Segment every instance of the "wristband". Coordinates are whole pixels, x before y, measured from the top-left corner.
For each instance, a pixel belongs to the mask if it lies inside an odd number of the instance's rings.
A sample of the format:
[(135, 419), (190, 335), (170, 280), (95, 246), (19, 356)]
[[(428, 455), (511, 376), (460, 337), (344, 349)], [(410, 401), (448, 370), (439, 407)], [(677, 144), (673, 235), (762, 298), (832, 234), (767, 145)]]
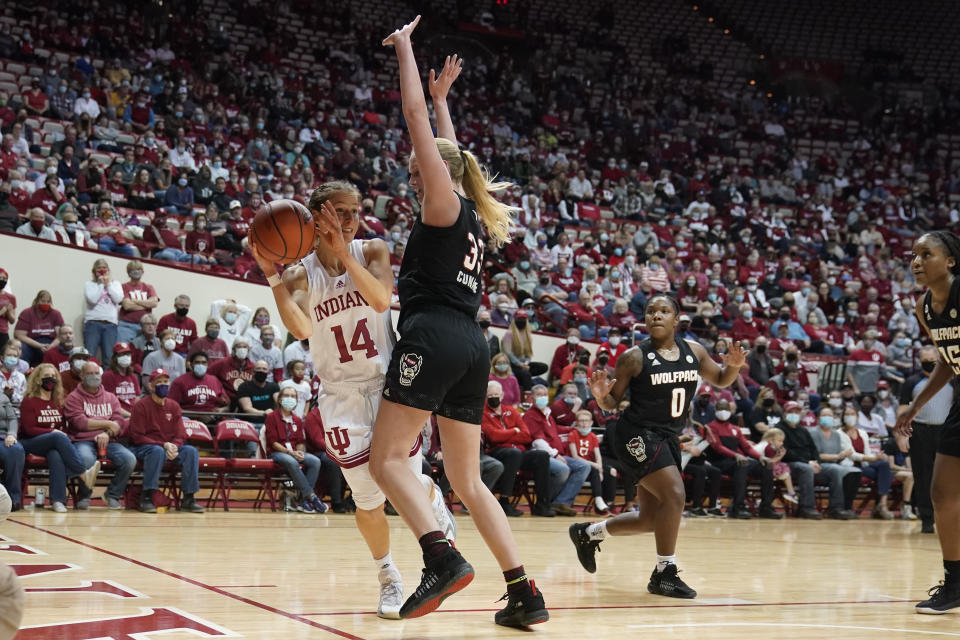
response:
[(276, 273), (271, 275), (267, 276), (267, 282), (271, 287), (275, 287), (281, 284), (281, 279)]

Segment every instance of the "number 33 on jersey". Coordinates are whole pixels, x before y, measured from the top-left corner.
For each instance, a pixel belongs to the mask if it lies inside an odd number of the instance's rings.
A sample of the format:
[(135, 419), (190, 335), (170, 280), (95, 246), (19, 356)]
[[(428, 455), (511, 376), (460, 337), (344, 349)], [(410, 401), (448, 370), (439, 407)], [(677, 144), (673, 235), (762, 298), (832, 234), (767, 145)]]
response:
[[(317, 258), (314, 252), (302, 260), (308, 278), (310, 314), (314, 331), (310, 339), (311, 355), (317, 376), (324, 382), (365, 382), (384, 374), (389, 363), (395, 341), (389, 310), (379, 314), (366, 301), (347, 272), (337, 276), (330, 275)], [(349, 249), (354, 258), (366, 268), (362, 240), (353, 240)]]

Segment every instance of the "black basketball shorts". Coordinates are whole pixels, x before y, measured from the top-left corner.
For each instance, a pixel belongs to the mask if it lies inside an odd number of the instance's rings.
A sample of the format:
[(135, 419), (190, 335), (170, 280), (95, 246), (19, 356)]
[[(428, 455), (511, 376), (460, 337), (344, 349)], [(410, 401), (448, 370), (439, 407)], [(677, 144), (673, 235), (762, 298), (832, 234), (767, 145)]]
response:
[(935, 452), (945, 455), (956, 457), (960, 457), (960, 394), (954, 398), (953, 404), (947, 418), (943, 424), (940, 441)]
[(681, 449), (677, 435), (671, 432), (658, 429), (650, 429), (623, 422), (622, 418), (617, 425), (615, 435), (615, 451), (620, 462), (633, 471), (638, 480), (660, 469), (674, 465), (681, 471)]
[(473, 424), (480, 424), (487, 391), (490, 362), (488, 345), (477, 322), (463, 313), (443, 307), (426, 307), (405, 317), (399, 328), (400, 338), (394, 350), (387, 373), (383, 397), (392, 402), (437, 413), (440, 416)]

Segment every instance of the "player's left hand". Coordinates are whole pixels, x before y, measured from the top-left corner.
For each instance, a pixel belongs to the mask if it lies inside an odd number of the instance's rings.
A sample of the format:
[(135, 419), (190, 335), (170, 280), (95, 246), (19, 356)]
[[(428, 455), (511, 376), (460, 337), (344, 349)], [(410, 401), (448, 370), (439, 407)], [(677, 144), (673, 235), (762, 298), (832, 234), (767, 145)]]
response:
[(350, 252), (346, 242), (343, 237), (343, 233), (340, 218), (328, 200), (321, 205), (321, 209), (314, 212), (315, 226), (325, 242), (331, 249), (333, 253), (339, 257), (344, 256)]
[(444, 67), (438, 76), (433, 68), (429, 73), (429, 81), (428, 85), (430, 94), (434, 102), (445, 100), (452, 84), (459, 76), (462, 70), (463, 61), (455, 54), (446, 57)]
[(598, 370), (593, 373), (590, 379), (589, 386), (592, 395), (599, 401), (608, 396), (616, 382), (616, 379), (609, 379), (606, 370)]
[(403, 43), (409, 43), (411, 35), (422, 17), (418, 14), (414, 20), (395, 31), (382, 41), (382, 46), (396, 46)]
[(727, 354), (722, 356), (722, 361), (726, 366), (731, 367), (741, 368), (745, 366), (745, 361), (748, 351), (743, 349), (741, 342), (733, 342)]

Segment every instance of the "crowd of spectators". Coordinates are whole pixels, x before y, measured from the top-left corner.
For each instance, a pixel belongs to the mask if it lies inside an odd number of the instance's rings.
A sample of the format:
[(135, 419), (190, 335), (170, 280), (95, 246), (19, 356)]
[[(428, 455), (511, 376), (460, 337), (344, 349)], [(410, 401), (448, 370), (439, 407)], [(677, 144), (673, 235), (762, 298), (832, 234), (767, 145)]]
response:
[[(650, 51), (673, 75), (667, 80), (615, 64), (597, 82), (616, 80), (616, 88), (600, 99), (578, 100), (591, 86), (580, 61), (535, 38), (528, 56), (510, 49), (468, 62), (450, 98), (458, 140), (492, 170), (515, 185), (502, 196), (518, 208), (513, 239), (502, 248), (488, 243), (484, 261), (485, 295), (480, 321), (497, 353), (493, 371), (509, 400), (537, 394), (538, 384), (572, 383), (587, 404), (583, 375), (595, 367), (613, 367), (621, 351), (642, 338), (645, 300), (653, 292), (670, 291), (681, 305), (680, 335), (700, 341), (717, 358), (736, 339), (751, 349), (750, 366), (730, 391), (712, 390), (709, 405), (721, 396), (754, 439), (780, 425), (790, 401), (816, 413), (822, 400), (807, 380), (813, 358), (848, 362), (843, 401), (866, 409), (871, 435), (892, 425), (890, 403), (904, 379), (917, 373), (923, 337), (913, 312), (917, 290), (906, 261), (913, 240), (922, 230), (960, 224), (951, 196), (960, 192), (960, 176), (938, 138), (952, 106), (916, 103), (891, 94), (884, 107), (860, 118), (847, 100), (765, 94), (758, 86), (734, 92), (711, 81), (683, 47), (668, 46), (666, 37)], [(251, 220), (263, 203), (279, 198), (306, 199), (325, 179), (350, 179), (364, 194), (360, 236), (386, 239), (397, 270), (419, 205), (407, 187), (409, 146), (403, 131), (393, 64), (374, 47), (314, 46), (315, 67), (309, 75), (295, 71), (279, 20), (286, 15), (322, 30), (353, 31), (363, 43), (371, 28), (351, 6), (311, 13), (300, 3), (241, 3), (239, 21), (264, 28), (264, 39), (238, 48), (228, 32), (185, 2), (168, 18), (143, 16), (121, 4), (58, 3), (60, 22), (45, 3), (12, 6), (19, 32), (0, 22), (0, 52), (34, 71), (28, 88), (16, 95), (0, 91), (0, 230), (135, 257), (150, 257), (254, 279), (262, 278), (244, 242)], [(291, 362), (279, 358), (259, 309), (249, 335), (238, 330), (252, 313), (231, 301), (212, 311), (201, 336), (177, 316), (156, 323), (147, 289), (122, 299), (106, 273), (88, 283), (84, 345), (107, 365), (117, 338), (171, 374), (190, 375), (189, 344), (202, 341), (210, 372), (224, 388), (208, 396), (213, 404), (262, 412), (253, 396), (237, 399), (238, 389), (262, 369), (270, 385)], [(64, 325), (40, 291), (31, 308), (31, 333), (18, 336), (27, 360), (52, 350), (68, 361), (54, 328)], [(550, 364), (532, 361), (531, 330), (569, 336)], [(13, 318), (15, 306), (0, 307), (0, 329)], [(580, 339), (602, 343), (593, 356), (578, 344)], [(487, 327), (508, 327), (501, 344)], [(62, 131), (37, 128), (49, 119), (62, 124)], [(813, 155), (800, 139), (823, 141)], [(425, 47), (428, 63), (441, 53)]]

